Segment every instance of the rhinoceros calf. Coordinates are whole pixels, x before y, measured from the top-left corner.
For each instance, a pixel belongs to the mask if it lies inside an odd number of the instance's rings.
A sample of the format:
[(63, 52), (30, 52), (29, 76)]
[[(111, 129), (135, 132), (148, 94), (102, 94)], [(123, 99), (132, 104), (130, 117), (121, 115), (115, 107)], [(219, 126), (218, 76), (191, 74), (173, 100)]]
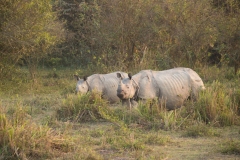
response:
[(118, 72), (115, 72), (107, 74), (94, 74), (88, 77), (84, 77), (83, 79), (80, 78), (76, 75), (74, 75), (77, 80), (76, 91), (78, 93), (86, 93), (89, 91), (96, 91), (102, 94), (103, 98), (108, 100), (110, 103), (114, 103), (119, 101), (120, 100), (118, 96), (117, 97), (117, 92), (118, 84), (119, 80), (117, 76), (117, 73), (122, 77), (126, 77), (128, 76), (127, 73), (121, 72), (118, 71)]
[(199, 90), (205, 89), (204, 85), (202, 80), (196, 72), (189, 68), (179, 68), (181, 67), (162, 71), (143, 70), (136, 74), (132, 76), (129, 73), (128, 78), (121, 77), (121, 74), (117, 73), (117, 77), (121, 79), (118, 86), (117, 94), (120, 99), (146, 99), (159, 98), (160, 102), (164, 100), (167, 110), (171, 110), (182, 107), (184, 101), (190, 96), (197, 97)]

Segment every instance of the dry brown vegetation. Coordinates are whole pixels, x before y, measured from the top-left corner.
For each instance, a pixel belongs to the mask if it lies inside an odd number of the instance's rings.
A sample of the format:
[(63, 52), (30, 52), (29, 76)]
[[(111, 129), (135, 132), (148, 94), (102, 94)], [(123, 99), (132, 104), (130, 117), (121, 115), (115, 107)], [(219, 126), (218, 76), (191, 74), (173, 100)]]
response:
[(56, 0), (52, 2), (49, 0), (36, 4), (28, 0), (23, 1), (15, 0), (3, 0), (0, 4), (2, 18), (1, 23), (0, 37), (1, 57), (0, 63), (1, 67), (0, 73), (1, 77), (10, 76), (8, 70), (14, 70), (16, 65), (28, 66), (33, 80), (37, 75), (37, 66), (58, 67), (67, 67), (71, 66), (90, 69), (96, 72), (108, 72), (114, 70), (133, 71), (147, 68), (156, 69), (165, 69), (180, 66), (187, 66), (195, 69), (207, 65), (231, 65), (234, 69), (236, 75), (239, 67), (239, 25), (240, 21), (239, 0), (203, 0), (199, 1), (193, 0), (162, 0), (158, 1), (150, 0), (116, 0), (112, 1), (104, 0), (101, 1), (91, 0), (84, 1), (80, 0)]
[[(240, 4), (238, 0), (161, 0), (157, 1), (153, 0), (53, 0), (34, 1), (28, 0), (1, 0), (0, 5), (0, 131), (0, 159), (118, 159), (235, 159), (239, 159), (240, 151), (240, 85), (239, 60), (240, 42)], [(119, 104), (111, 105), (97, 94), (75, 95), (74, 91), (76, 83), (72, 75), (77, 74), (82, 76), (97, 73), (106, 73), (118, 70), (135, 73), (143, 69), (163, 70), (174, 67), (191, 67), (202, 77), (207, 89), (201, 93), (197, 101), (187, 101), (182, 108), (172, 111), (167, 111), (159, 106), (154, 100), (146, 103), (131, 111)]]

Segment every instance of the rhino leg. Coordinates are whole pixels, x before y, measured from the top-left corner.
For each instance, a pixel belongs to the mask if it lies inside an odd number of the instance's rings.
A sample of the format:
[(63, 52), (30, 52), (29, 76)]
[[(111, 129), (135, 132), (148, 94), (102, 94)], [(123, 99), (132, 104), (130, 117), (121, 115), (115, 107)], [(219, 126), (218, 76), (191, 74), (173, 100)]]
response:
[(167, 102), (166, 98), (160, 97), (158, 97), (158, 100), (159, 108), (163, 110), (167, 109)]
[(128, 104), (127, 102), (129, 101), (125, 99), (120, 101), (122, 101), (122, 106), (124, 106)]
[(126, 103), (127, 101), (127, 108), (131, 110), (132, 108), (131, 102), (130, 99), (127, 99)]
[(138, 107), (138, 105), (137, 101), (136, 101), (132, 99), (124, 99), (126, 100), (122, 100), (122, 106), (127, 106), (128, 109), (134, 108)]
[(198, 92), (197, 92), (193, 90), (192, 90), (190, 94), (190, 100), (193, 100), (194, 102), (197, 101), (199, 95)]
[(122, 100), (122, 106), (126, 106), (128, 110), (129, 108), (131, 111), (132, 105), (130, 99), (126, 99)]
[(132, 99), (130, 99), (131, 106), (134, 108), (137, 108), (138, 106), (138, 102)]

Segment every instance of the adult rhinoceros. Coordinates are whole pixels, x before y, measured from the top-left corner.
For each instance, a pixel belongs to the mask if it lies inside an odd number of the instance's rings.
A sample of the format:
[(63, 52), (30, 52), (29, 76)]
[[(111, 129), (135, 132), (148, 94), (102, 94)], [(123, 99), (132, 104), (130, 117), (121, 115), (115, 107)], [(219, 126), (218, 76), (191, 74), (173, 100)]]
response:
[(87, 93), (88, 91), (92, 91), (94, 90), (102, 94), (103, 98), (107, 99), (110, 103), (114, 103), (119, 101), (120, 100), (118, 96), (117, 95), (117, 91), (119, 79), (118, 80), (117, 74), (124, 78), (127, 77), (127, 73), (121, 72), (117, 71), (119, 72), (108, 73), (110, 74), (94, 74), (88, 77), (84, 77), (83, 79), (79, 78), (77, 75), (73, 75), (75, 76), (77, 80), (76, 91), (78, 93)]
[(162, 71), (143, 70), (136, 74), (132, 76), (129, 73), (128, 78), (121, 77), (121, 74), (117, 73), (118, 78), (122, 78), (118, 86), (117, 94), (120, 99), (146, 99), (159, 98), (160, 101), (164, 100), (168, 110), (172, 110), (178, 108), (182, 106), (184, 101), (190, 96), (197, 97), (199, 90), (205, 89), (204, 85), (202, 80), (196, 72), (189, 68), (176, 68)]

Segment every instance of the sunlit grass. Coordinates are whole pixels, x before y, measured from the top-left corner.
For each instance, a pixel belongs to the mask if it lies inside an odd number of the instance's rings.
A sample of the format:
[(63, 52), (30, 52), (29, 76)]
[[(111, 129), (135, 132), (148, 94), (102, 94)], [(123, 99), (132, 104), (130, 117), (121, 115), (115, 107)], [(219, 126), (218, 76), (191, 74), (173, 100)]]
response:
[(39, 125), (32, 121), (31, 116), (27, 114), (27, 113), (20, 105), (17, 109), (8, 116), (5, 112), (1, 106), (0, 121), (0, 143), (1, 151), (0, 155), (6, 159), (13, 157), (24, 159), (30, 158), (34, 159), (41, 158), (56, 157), (60, 156), (58, 152), (66, 153), (64, 152), (69, 152), (73, 150), (73, 145), (71, 138), (63, 134), (59, 134), (52, 129), (45, 125)]
[(147, 134), (146, 134), (145, 138), (144, 136), (145, 142), (146, 144), (153, 145), (165, 145), (169, 143), (170, 141), (171, 143), (170, 137), (166, 136), (163, 136), (158, 133), (159, 132), (155, 133), (151, 133), (151, 132)]
[(208, 124), (210, 123), (214, 125), (218, 125), (222, 126), (229, 125), (237, 124), (239, 123), (239, 119), (237, 114), (238, 110), (238, 107), (236, 103), (232, 100), (231, 96), (231, 91), (227, 88), (221, 83), (217, 81), (214, 81), (211, 85), (211, 87), (209, 87), (204, 91), (200, 93), (199, 99), (195, 104), (195, 118), (204, 122)]
[(218, 132), (214, 130), (215, 129), (209, 126), (205, 126), (207, 125), (201, 123), (199, 124), (195, 124), (197, 125), (190, 126), (185, 129), (186, 130), (184, 134), (182, 135), (184, 136), (197, 138), (195, 137), (211, 137), (215, 136), (219, 137), (220, 136), (220, 132), (219, 134)]
[(226, 142), (222, 144), (221, 148), (220, 152), (221, 150), (221, 153), (226, 154), (233, 154), (240, 155), (240, 140), (235, 141), (233, 140), (230, 140), (226, 141)]
[(85, 121), (95, 121), (99, 120), (104, 119), (104, 116), (100, 113), (105, 112), (102, 110), (109, 111), (109, 104), (106, 100), (102, 99), (100, 93), (90, 92), (89, 93), (81, 95), (68, 95), (66, 99), (64, 99), (62, 104), (57, 111), (57, 115), (58, 119), (66, 121), (69, 120), (76, 122)]
[[(30, 81), (23, 80), (20, 84), (23, 88), (11, 88), (13, 83), (9, 82), (5, 87), (10, 88), (9, 91), (1, 90), (1, 92), (6, 94), (0, 102), (1, 108), (1, 130), (3, 135), (0, 141), (2, 145), (1, 155), (8, 156), (12, 156), (18, 159), (24, 159), (24, 157), (34, 159), (53, 159), (57, 157), (57, 159), (113, 159), (117, 157), (133, 159), (163, 159), (167, 157), (163, 149), (160, 153), (152, 148), (171, 145), (176, 140), (172, 140), (172, 132), (179, 132), (184, 138), (193, 137), (200, 137), (208, 139), (221, 137), (223, 135), (216, 131), (214, 127), (237, 125), (239, 124), (239, 87), (238, 83), (235, 79), (227, 83), (216, 81), (209, 80), (206, 86), (207, 89), (201, 93), (197, 101), (188, 100), (181, 108), (171, 111), (165, 109), (164, 104), (160, 105), (157, 100), (150, 100), (143, 103), (140, 102), (137, 108), (130, 110), (120, 104), (113, 105), (102, 99), (100, 94), (95, 93), (91, 93), (80, 95), (73, 94), (76, 82), (71, 76), (71, 73), (58, 70), (50, 73), (46, 70), (38, 78), (38, 84), (34, 84)], [(233, 154), (238, 154), (236, 151), (238, 144), (233, 143), (228, 147), (225, 143), (221, 145), (235, 152), (229, 151), (227, 152)], [(23, 94), (18, 94), (26, 90), (28, 91)], [(168, 132), (163, 135), (161, 131)]]

